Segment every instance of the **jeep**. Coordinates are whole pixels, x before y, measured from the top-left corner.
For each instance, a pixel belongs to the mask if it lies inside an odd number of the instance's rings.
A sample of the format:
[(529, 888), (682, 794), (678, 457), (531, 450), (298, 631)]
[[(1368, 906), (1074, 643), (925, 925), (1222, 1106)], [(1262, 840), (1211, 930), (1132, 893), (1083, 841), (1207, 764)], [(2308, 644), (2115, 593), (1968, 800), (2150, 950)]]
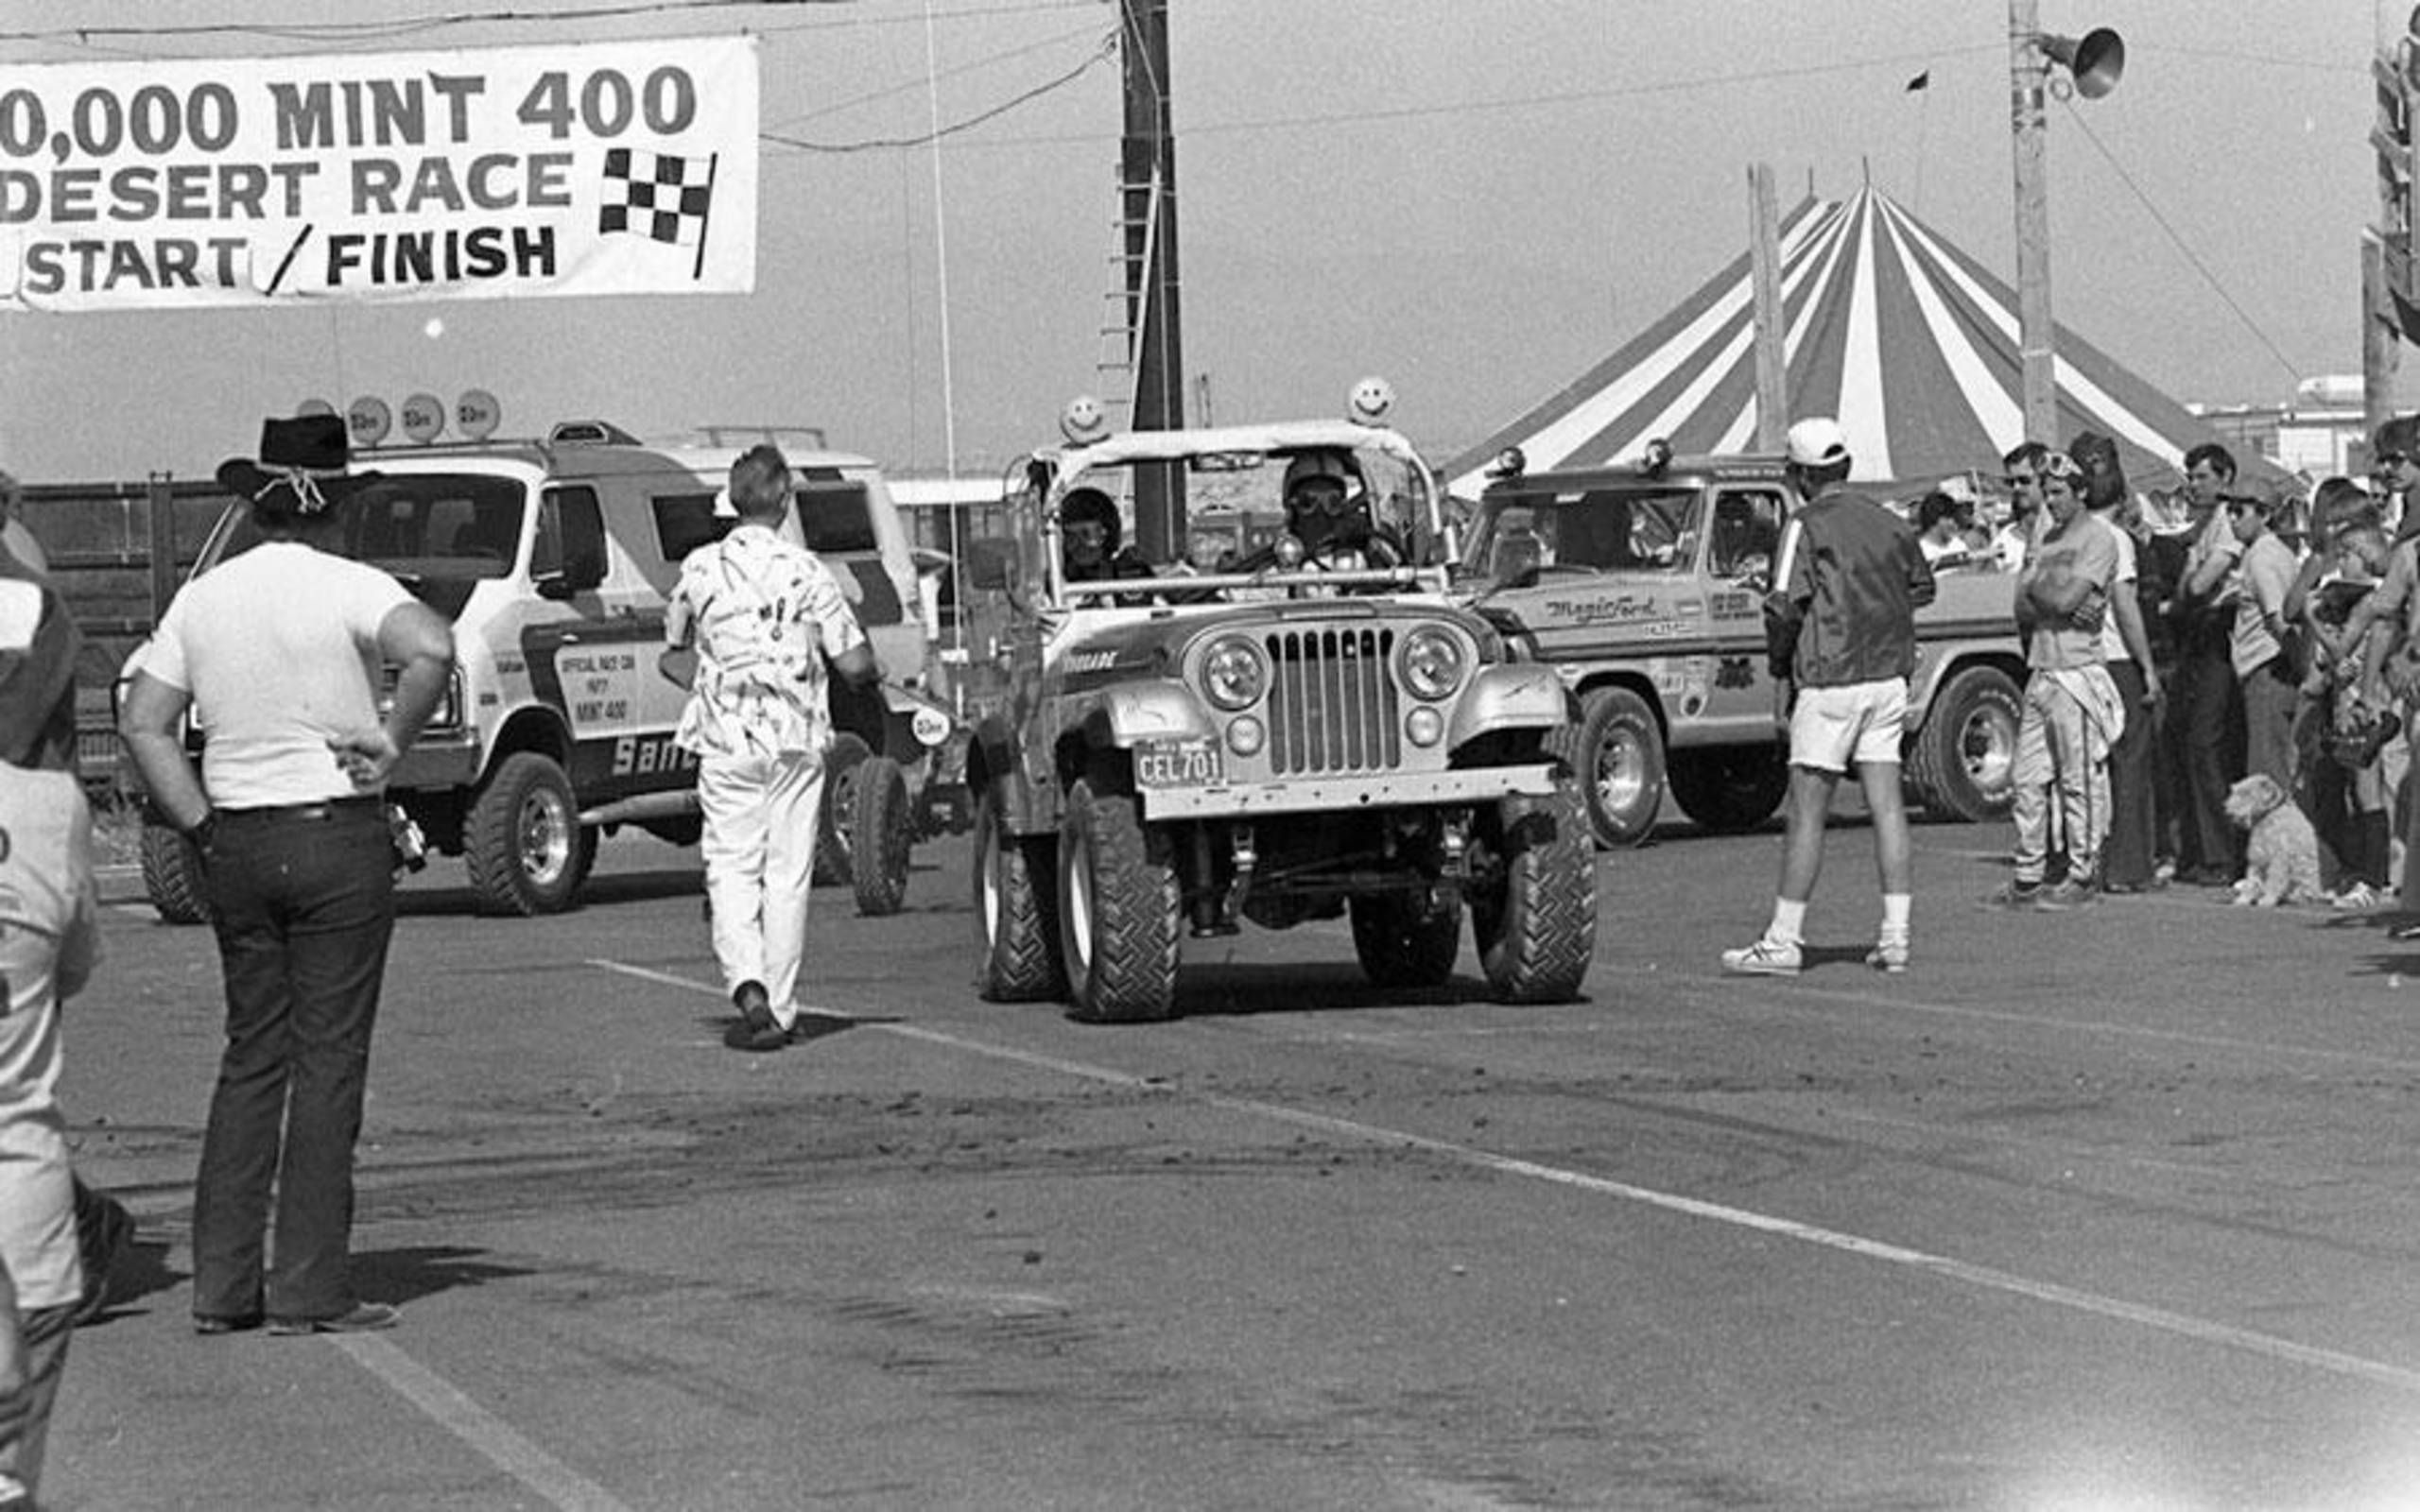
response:
[[(1097, 436), (1071, 424), (1069, 442), (1022, 457), (1007, 479), (1009, 534), (969, 550), (968, 785), (976, 799), (973, 891), (979, 932), (978, 991), (995, 1002), (1065, 997), (1080, 1019), (1150, 1022), (1172, 1013), (1183, 941), (1347, 916), (1361, 970), (1381, 988), (1433, 988), (1451, 977), (1466, 912), (1488, 989), (1506, 1003), (1563, 1002), (1579, 994), (1593, 954), (1597, 913), (1594, 854), (1576, 782), (1548, 744), (1572, 711), (1553, 669), (1514, 662), (1494, 627), (1449, 598), (1451, 541), (1433, 477), (1411, 445), (1364, 402), (1357, 419)], [(1355, 565), (1328, 565), (1291, 531), (1220, 562), (1145, 564), (1150, 576), (1072, 581), (1061, 553), (1061, 503), (1080, 486), (1130, 500), (1142, 469), (1176, 469), (1196, 507), (1219, 519), (1283, 518), (1280, 481), (1296, 457), (1349, 455), (1365, 522), (1397, 544)]]
[[(1788, 790), (1787, 749), (1776, 725), (1761, 607), (1783, 525), (1793, 504), (1778, 455), (1674, 455), (1655, 442), (1636, 464), (1529, 473), (1506, 457), (1478, 502), (1459, 579), (1469, 603), (1530, 655), (1551, 664), (1580, 700), (1581, 717), (1553, 746), (1580, 775), (1597, 843), (1608, 848), (1643, 844), (1668, 794), (1690, 819), (1718, 833), (1751, 829), (1771, 817)], [(2024, 668), (2014, 623), (2014, 575), (1979, 569), (1940, 573), (1935, 602), (1919, 610), (1903, 771), (1910, 794), (1927, 808), (1971, 822), (2007, 811)]]

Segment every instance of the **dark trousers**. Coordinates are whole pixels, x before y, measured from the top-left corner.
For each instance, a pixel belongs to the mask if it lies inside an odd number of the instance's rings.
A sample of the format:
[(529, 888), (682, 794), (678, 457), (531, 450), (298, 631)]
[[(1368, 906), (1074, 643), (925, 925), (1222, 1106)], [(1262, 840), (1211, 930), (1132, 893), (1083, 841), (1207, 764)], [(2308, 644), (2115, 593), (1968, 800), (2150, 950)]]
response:
[(2243, 676), (2241, 693), (2245, 740), (2244, 774), (2261, 773), (2271, 777), (2289, 797), (2295, 794), (2298, 775), (2293, 725), (2302, 696), (2286, 656), (2278, 655)]
[(2180, 660), (2170, 715), (2177, 720), (2187, 776), (2187, 788), (2180, 839), (2180, 854), (2204, 868), (2234, 874), (2239, 865), (2238, 842), (2223, 813), (2223, 797), (2240, 772), (2240, 723), (2238, 682), (2225, 648), (2188, 650)]
[(2193, 850), (2198, 842), (2185, 843), (2189, 825), (2187, 816), (2188, 790), (2180, 723), (2176, 711), (2177, 664), (2172, 658), (2156, 663), (2166, 696), (2156, 709), (2144, 711), (2152, 725), (2151, 782), (2153, 812), (2153, 856), (2171, 861), (2179, 870), (2201, 864)]
[[(394, 915), (390, 840), (377, 804), (354, 802), (319, 809), (316, 816), (225, 814), (205, 862), (227, 999), (226, 1043), (204, 1138), (196, 1194), (194, 1312), (201, 1316), (317, 1318), (339, 1315), (354, 1306), (347, 1267), (354, 1204), (354, 1149), (360, 1126), (369, 1051)], [(273, 1264), (267, 1249), (274, 1188)]]
[(2152, 794), (2152, 766), (2155, 745), (2152, 708), (2143, 700), (2149, 684), (2139, 665), (2131, 660), (2110, 662), (2107, 669), (2119, 694), (2125, 716), (2124, 730), (2109, 751), (2111, 827), (2100, 856), (2104, 885), (2138, 888), (2148, 885), (2152, 875), (2155, 820)]

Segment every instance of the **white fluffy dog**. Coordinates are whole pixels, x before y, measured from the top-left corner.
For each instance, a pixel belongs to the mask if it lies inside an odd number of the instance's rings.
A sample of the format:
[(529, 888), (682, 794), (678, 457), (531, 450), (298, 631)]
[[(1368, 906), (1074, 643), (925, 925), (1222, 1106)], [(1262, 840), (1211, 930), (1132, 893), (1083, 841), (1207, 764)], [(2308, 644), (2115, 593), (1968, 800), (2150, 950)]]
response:
[(2264, 906), (2325, 901), (2321, 884), (2316, 835), (2308, 819), (2271, 776), (2255, 773), (2234, 783), (2222, 805), (2230, 821), (2248, 833), (2246, 874), (2234, 885), (2230, 902), (2237, 906)]

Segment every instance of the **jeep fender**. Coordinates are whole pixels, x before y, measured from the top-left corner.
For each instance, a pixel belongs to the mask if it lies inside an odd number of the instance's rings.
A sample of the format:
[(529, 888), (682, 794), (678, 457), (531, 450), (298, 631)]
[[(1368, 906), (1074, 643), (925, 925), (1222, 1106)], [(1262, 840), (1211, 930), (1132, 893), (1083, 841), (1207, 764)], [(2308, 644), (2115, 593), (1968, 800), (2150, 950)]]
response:
[(1454, 708), (1446, 738), (1447, 749), (1457, 749), (1481, 735), (1506, 729), (1548, 729), (1568, 722), (1572, 716), (1570, 696), (1556, 667), (1545, 663), (1524, 662), (1481, 667)]
[(1067, 722), (1080, 729), (1087, 747), (1094, 749), (1129, 749), (1143, 740), (1189, 739), (1216, 739), (1218, 732), (1200, 697), (1180, 680), (1166, 679), (1133, 680), (1097, 690), (1069, 710), (1079, 716)]

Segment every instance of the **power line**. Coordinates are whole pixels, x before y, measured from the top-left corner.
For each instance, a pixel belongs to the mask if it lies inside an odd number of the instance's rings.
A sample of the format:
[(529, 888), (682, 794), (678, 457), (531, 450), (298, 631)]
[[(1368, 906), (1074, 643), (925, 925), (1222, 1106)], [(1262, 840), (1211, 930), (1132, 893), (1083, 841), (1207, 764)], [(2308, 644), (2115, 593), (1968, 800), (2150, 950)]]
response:
[[(96, 40), (118, 42), (195, 37), (266, 37), (287, 41), (354, 40), (417, 33), (465, 26), (535, 24), (617, 19), (718, 9), (806, 7), (827, 9), (856, 6), (864, 0), (635, 0), (631, 3), (552, 10), (509, 9), (450, 12), (367, 21), (280, 26), (252, 23), (226, 23), (164, 26), (65, 26), (18, 31), (0, 31), (0, 41), (89, 46)], [(980, 19), (1026, 12), (1096, 8), (1100, 0), (1027, 0), (1020, 4), (969, 7), (934, 12), (935, 20)], [(856, 14), (848, 19), (799, 23), (787, 26), (758, 25), (752, 29), (767, 32), (906, 25), (922, 18)]]
[[(1059, 33), (1028, 44), (990, 54), (941, 72), (938, 77), (950, 78), (1018, 58), (1053, 48), (1072, 40), (1094, 35), (1097, 27), (1089, 26)], [(838, 100), (772, 124), (775, 129), (835, 114), (908, 92), (925, 90), (925, 80), (919, 78)]]
[(759, 131), (759, 139), (804, 151), (824, 154), (844, 154), (873, 150), (908, 148), (928, 145), (973, 129), (1005, 114), (1025, 104), (1072, 83), (1117, 51), (1117, 35), (1113, 31), (1094, 52), (1067, 72), (1028, 89), (994, 107), (955, 123), (915, 136), (872, 139), (844, 143), (815, 142), (770, 131)]
[(2070, 101), (2062, 101), (2066, 112), (2197, 273), (2251, 335), (2274, 358), (2290, 378), (2299, 380), (2303, 373), (2232, 295), (2097, 134)]

